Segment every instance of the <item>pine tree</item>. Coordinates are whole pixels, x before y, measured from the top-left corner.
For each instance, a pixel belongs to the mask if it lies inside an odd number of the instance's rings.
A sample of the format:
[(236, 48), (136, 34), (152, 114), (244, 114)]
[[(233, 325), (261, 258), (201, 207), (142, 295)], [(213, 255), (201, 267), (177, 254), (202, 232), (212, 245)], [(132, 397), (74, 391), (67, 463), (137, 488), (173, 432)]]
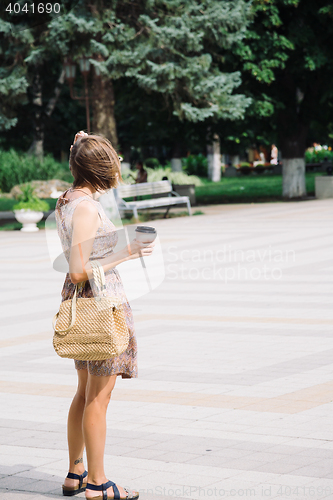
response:
[(101, 72), (101, 78), (94, 75), (93, 93), (98, 97), (93, 100), (93, 130), (105, 134), (116, 146), (118, 141), (114, 111), (115, 96), (113, 81), (122, 78), (130, 79), (147, 93), (157, 93), (163, 96), (166, 105), (177, 119), (182, 121), (201, 122), (220, 119), (241, 119), (250, 102), (249, 98), (237, 92), (241, 79), (240, 71), (224, 72), (224, 56), (244, 36), (249, 19), (249, 7), (244, 0), (136, 0), (89, 1), (80, 0), (71, 11), (47, 21), (35, 36), (33, 30), (28, 30), (33, 39), (29, 46), (26, 59), (31, 75), (29, 83), (32, 87), (40, 82), (39, 64), (44, 67), (72, 55), (77, 59), (83, 55), (89, 56), (91, 64)]
[[(0, 131), (8, 130), (14, 127), (17, 123), (17, 119), (15, 110), (18, 105), (27, 101), (26, 95), (28, 86), (28, 81), (26, 77), (26, 73), (22, 59), (23, 59), (22, 47), (27, 46), (30, 41), (29, 32), (21, 31), (16, 34), (15, 41), (15, 46), (13, 43), (14, 39), (11, 28), (10, 23), (7, 23), (0, 19), (0, 32), (2, 41), (0, 47)], [(15, 60), (20, 59), (16, 65)]]

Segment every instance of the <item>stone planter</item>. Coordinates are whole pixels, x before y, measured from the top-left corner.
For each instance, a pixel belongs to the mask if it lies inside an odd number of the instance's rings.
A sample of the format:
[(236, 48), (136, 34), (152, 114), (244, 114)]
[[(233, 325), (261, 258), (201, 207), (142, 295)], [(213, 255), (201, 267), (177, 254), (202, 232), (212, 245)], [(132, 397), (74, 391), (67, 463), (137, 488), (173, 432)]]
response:
[(322, 199), (333, 198), (333, 176), (329, 176), (325, 175), (326, 176), (316, 176), (315, 179), (315, 197), (318, 199)]
[(35, 232), (39, 230), (37, 226), (37, 222), (39, 222), (43, 217), (43, 212), (23, 209), (19, 210), (15, 210), (14, 212), (16, 220), (22, 224), (23, 226), (20, 230), (23, 232)]
[(225, 168), (224, 177), (235, 177), (239, 175), (239, 171), (233, 166), (228, 166)]
[(195, 205), (196, 204), (195, 191), (195, 186), (194, 184), (182, 185), (177, 185), (173, 184), (172, 186), (173, 190), (179, 194), (181, 196), (189, 196), (191, 205)]

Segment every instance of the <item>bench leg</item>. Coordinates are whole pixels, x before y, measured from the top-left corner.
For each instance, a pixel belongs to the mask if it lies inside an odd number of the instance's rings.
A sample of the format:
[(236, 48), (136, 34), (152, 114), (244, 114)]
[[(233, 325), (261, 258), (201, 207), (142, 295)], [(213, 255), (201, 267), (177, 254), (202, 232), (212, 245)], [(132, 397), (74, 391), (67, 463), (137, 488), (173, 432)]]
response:
[(190, 201), (188, 201), (187, 203), (188, 213), (189, 211), (189, 216), (193, 215), (191, 213), (191, 208)]
[(135, 219), (138, 220), (138, 214), (136, 206), (134, 209), (133, 207), (133, 214)]
[(163, 217), (166, 218), (170, 209), (170, 206), (169, 206), (166, 211)]

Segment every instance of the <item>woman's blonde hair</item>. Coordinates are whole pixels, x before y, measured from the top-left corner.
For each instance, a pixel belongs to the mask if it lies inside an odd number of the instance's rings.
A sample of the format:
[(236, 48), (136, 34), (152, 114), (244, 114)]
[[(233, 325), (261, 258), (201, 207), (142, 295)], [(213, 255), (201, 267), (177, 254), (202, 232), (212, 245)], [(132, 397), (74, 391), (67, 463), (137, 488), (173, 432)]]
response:
[(76, 142), (71, 149), (69, 162), (71, 171), (74, 178), (73, 187), (79, 187), (88, 183), (93, 186), (95, 190), (105, 190), (116, 187), (120, 179), (122, 181), (120, 161), (118, 155), (110, 142), (105, 137), (93, 134), (82, 137)]

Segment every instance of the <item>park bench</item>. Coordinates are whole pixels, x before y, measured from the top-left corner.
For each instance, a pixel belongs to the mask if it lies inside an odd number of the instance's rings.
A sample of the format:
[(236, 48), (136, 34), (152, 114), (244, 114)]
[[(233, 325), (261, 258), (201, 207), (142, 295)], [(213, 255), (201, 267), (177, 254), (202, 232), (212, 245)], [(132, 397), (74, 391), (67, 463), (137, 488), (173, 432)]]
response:
[[(122, 211), (132, 211), (135, 218), (138, 219), (138, 210), (139, 210), (163, 207), (167, 207), (167, 210), (164, 216), (165, 218), (171, 206), (186, 204), (190, 216), (191, 214), (191, 208), (190, 201), (188, 196), (180, 196), (179, 194), (172, 190), (172, 186), (168, 180), (149, 183), (143, 183), (131, 185), (121, 185), (117, 188), (115, 193), (119, 209)], [(139, 196), (145, 196), (147, 195), (153, 196), (157, 195), (162, 197), (155, 197), (148, 199), (141, 200), (125, 201), (125, 198), (135, 198)]]

